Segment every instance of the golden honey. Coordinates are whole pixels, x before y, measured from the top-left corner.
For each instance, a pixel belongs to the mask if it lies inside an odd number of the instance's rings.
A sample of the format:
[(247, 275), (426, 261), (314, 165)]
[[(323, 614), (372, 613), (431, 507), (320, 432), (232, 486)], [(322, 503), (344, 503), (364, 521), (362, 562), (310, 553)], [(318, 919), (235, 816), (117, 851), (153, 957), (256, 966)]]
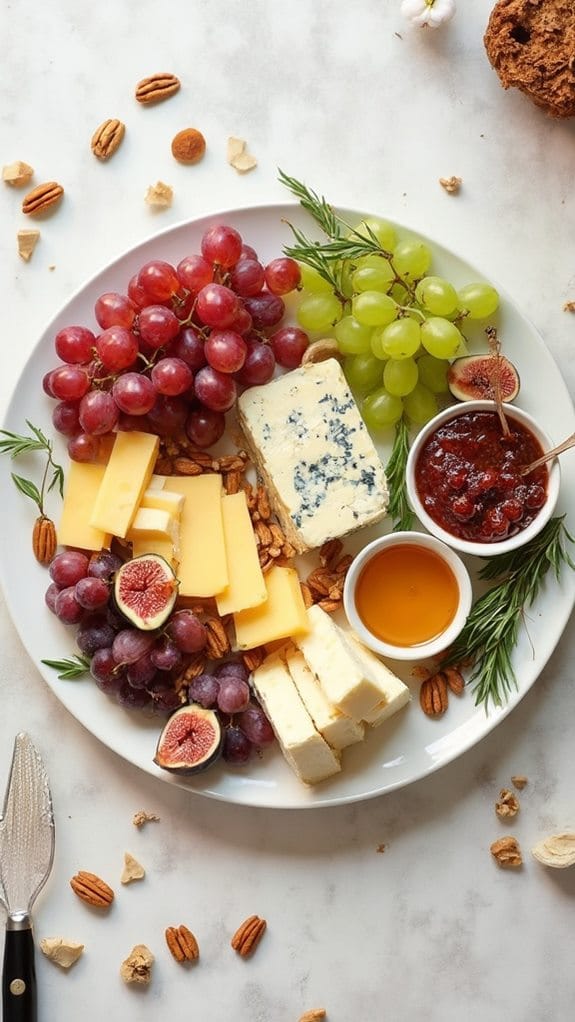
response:
[(459, 604), (459, 588), (455, 575), (445, 560), (432, 550), (418, 544), (400, 543), (383, 549), (369, 560), (359, 575), (355, 591), (355, 606), (364, 626), (379, 640), (399, 647), (416, 646), (432, 640), (444, 632), (454, 619)]

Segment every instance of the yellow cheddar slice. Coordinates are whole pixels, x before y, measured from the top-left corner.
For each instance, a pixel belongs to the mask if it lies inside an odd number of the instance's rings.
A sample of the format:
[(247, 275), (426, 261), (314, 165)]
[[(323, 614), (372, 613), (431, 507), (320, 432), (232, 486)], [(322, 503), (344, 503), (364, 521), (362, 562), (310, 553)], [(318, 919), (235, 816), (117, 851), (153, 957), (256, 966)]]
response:
[(57, 530), (58, 544), (96, 551), (109, 547), (111, 539), (110, 534), (101, 529), (93, 527), (90, 522), (94, 506), (106, 469), (105, 464), (70, 462), (67, 472), (62, 513)]
[(164, 511), (177, 518), (180, 516), (185, 499), (183, 495), (164, 489), (150, 487), (144, 492), (140, 507), (142, 509), (156, 509)]
[(272, 567), (265, 577), (267, 596), (266, 602), (257, 607), (234, 614), (234, 619), (237, 645), (239, 649), (249, 649), (291, 636), (302, 635), (308, 631), (309, 624), (297, 573), (292, 567)]
[(149, 554), (154, 554), (163, 557), (174, 568), (177, 563), (177, 554), (171, 540), (157, 536), (158, 537), (136, 538), (132, 539), (132, 551), (134, 557), (143, 556)]
[(118, 431), (95, 503), (90, 522), (92, 526), (109, 532), (118, 537), (125, 538), (134, 519), (143, 494), (150, 481), (159, 446), (159, 438), (151, 434), (137, 431), (130, 432)]
[(221, 616), (259, 606), (267, 599), (267, 592), (263, 574), (259, 562), (258, 552), (247, 504), (245, 493), (243, 491), (222, 497), (222, 514), (229, 583), (227, 587), (215, 597), (218, 611)]
[(170, 477), (169, 490), (183, 495), (185, 499), (180, 521), (179, 592), (181, 596), (206, 597), (214, 596), (225, 589), (229, 582), (222, 518), (222, 477), (218, 474), (207, 474), (194, 477)]

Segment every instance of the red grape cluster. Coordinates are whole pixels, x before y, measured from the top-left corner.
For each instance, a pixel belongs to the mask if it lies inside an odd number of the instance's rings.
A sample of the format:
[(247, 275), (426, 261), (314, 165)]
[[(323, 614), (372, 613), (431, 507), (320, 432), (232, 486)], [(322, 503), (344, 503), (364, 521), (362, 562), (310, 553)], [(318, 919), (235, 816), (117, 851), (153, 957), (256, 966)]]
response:
[[(130, 626), (114, 607), (111, 597), (113, 578), (122, 561), (107, 549), (91, 555), (72, 549), (66, 549), (54, 557), (49, 568), (51, 582), (45, 594), (46, 605), (63, 623), (78, 626), (76, 645), (90, 662), (90, 672), (99, 689), (128, 709), (150, 709), (169, 714), (182, 704), (174, 683), (186, 664), (188, 655), (199, 652), (206, 646), (206, 627), (192, 611), (185, 609), (173, 612), (161, 630), (147, 632)], [(203, 674), (190, 684), (187, 694), (189, 701), (219, 710), (224, 728), (224, 756), (229, 762), (239, 764), (247, 762), (253, 746), (263, 746), (274, 740), (274, 734), (264, 712), (251, 696), (248, 672), (241, 662), (229, 662), (220, 666), (213, 675)]]
[(243, 244), (241, 235), (231, 226), (219, 225), (206, 230), (201, 241), (201, 253), (184, 257), (176, 267), (160, 259), (147, 262), (129, 282), (126, 294), (107, 292), (97, 298), (94, 311), (100, 333), (75, 325), (62, 328), (55, 337), (55, 349), (62, 363), (44, 375), (43, 390), (59, 402), (53, 410), (53, 426), (68, 439), (69, 456), (75, 461), (93, 461), (99, 456), (100, 438), (116, 429), (140, 429), (168, 437), (184, 430), (196, 447), (207, 448), (223, 436), (226, 413), (237, 400), (238, 388), (267, 383), (272, 377), (277, 363), (288, 369), (299, 365), (310, 338), (298, 327), (280, 325), (286, 311), (282, 296), (300, 287), (300, 266), (290, 258), (279, 257), (264, 266), (251, 246)]

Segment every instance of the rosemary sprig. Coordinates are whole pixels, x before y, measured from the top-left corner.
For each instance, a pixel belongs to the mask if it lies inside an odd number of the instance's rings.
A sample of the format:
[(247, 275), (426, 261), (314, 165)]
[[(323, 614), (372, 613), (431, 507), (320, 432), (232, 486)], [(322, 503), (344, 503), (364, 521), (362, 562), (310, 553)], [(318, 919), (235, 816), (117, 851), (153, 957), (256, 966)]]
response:
[(390, 494), (389, 512), (394, 523), (392, 531), (406, 531), (412, 528), (414, 516), (408, 502), (405, 476), (407, 459), (409, 451), (409, 430), (403, 417), (396, 423), (394, 441), (391, 454), (385, 470)]
[(59, 660), (42, 659), (41, 663), (60, 672), (58, 675), (58, 680), (74, 680), (88, 673), (90, 668), (90, 661), (85, 657), (77, 655), (71, 658), (67, 658)]
[(12, 473), (12, 478), (18, 490), (33, 501), (37, 506), (41, 515), (44, 515), (44, 505), (45, 495), (57, 486), (60, 496), (63, 496), (64, 474), (63, 468), (53, 460), (53, 445), (40, 428), (33, 425), (30, 421), (26, 419), (31, 435), (21, 435), (5, 430), (0, 430), (0, 453), (9, 455), (12, 460), (26, 454), (37, 452), (43, 452), (46, 456), (46, 462), (40, 486), (21, 476)]
[(481, 581), (499, 581), (476, 601), (462, 631), (438, 669), (470, 660), (473, 664), (470, 681), (477, 705), (484, 704), (487, 711), (490, 702), (500, 707), (518, 685), (511, 658), (526, 609), (534, 603), (550, 568), (558, 581), (564, 566), (575, 567), (565, 544), (575, 541), (565, 527), (564, 516), (551, 518), (542, 531), (527, 544), (515, 551), (488, 559), (479, 574)]
[(303, 208), (307, 210), (329, 238), (337, 238), (340, 234), (338, 219), (331, 205), (322, 197), (294, 178), (289, 176), (278, 168), (278, 178), (281, 184), (288, 188), (299, 201)]

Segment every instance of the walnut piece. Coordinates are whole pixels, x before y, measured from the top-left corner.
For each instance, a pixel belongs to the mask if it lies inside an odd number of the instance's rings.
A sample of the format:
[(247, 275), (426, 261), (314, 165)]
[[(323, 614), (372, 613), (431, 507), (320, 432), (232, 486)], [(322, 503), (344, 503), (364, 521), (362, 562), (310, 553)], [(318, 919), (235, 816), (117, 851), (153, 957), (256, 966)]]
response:
[(247, 144), (245, 140), (229, 136), (227, 146), (227, 162), (240, 173), (245, 173), (253, 169), (257, 166), (257, 160), (251, 155), (247, 149)]
[(8, 165), (5, 165), (2, 170), (2, 178), (5, 183), (13, 187), (19, 187), (28, 183), (31, 179), (34, 173), (34, 169), (29, 165), (22, 161), (16, 161)]
[(525, 788), (528, 782), (527, 776), (523, 775), (514, 775), (510, 778), (512, 783), (516, 789), (521, 790)]
[(128, 852), (124, 852), (124, 868), (120, 879), (122, 884), (128, 884), (134, 881), (145, 878), (145, 868)]
[(454, 176), (447, 178), (440, 178), (439, 181), (440, 184), (448, 194), (456, 194), (459, 192), (462, 182), (462, 178)]
[(161, 820), (158, 815), (141, 810), (134, 814), (132, 821), (133, 825), (140, 828), (148, 822), (157, 821)]
[(154, 960), (154, 956), (146, 945), (142, 944), (134, 946), (128, 957), (121, 963), (120, 972), (121, 977), (125, 983), (130, 984), (148, 985), (151, 980), (151, 971)]
[(69, 940), (61, 937), (56, 937), (52, 938), (45, 938), (40, 941), (40, 949), (46, 957), (64, 969), (69, 969), (80, 957), (84, 949), (84, 945)]
[(498, 817), (502, 819), (515, 817), (519, 811), (520, 807), (518, 799), (512, 791), (504, 788), (500, 792), (499, 798), (495, 805), (495, 811)]
[(575, 301), (567, 301), (563, 306), (563, 311), (574, 312), (575, 312)]
[(541, 864), (555, 868), (566, 868), (575, 864), (575, 832), (563, 832), (546, 838), (532, 848), (532, 854)]
[(17, 235), (18, 251), (21, 258), (26, 262), (30, 261), (33, 252), (40, 238), (40, 230), (27, 230), (23, 229), (18, 231)]
[(519, 845), (516, 839), (510, 836), (506, 836), (492, 843), (490, 847), (491, 853), (501, 868), (517, 868), (521, 866), (523, 861)]
[(173, 194), (173, 188), (161, 181), (157, 181), (155, 185), (149, 186), (145, 196), (146, 203), (151, 206), (161, 208), (166, 208), (172, 206)]

